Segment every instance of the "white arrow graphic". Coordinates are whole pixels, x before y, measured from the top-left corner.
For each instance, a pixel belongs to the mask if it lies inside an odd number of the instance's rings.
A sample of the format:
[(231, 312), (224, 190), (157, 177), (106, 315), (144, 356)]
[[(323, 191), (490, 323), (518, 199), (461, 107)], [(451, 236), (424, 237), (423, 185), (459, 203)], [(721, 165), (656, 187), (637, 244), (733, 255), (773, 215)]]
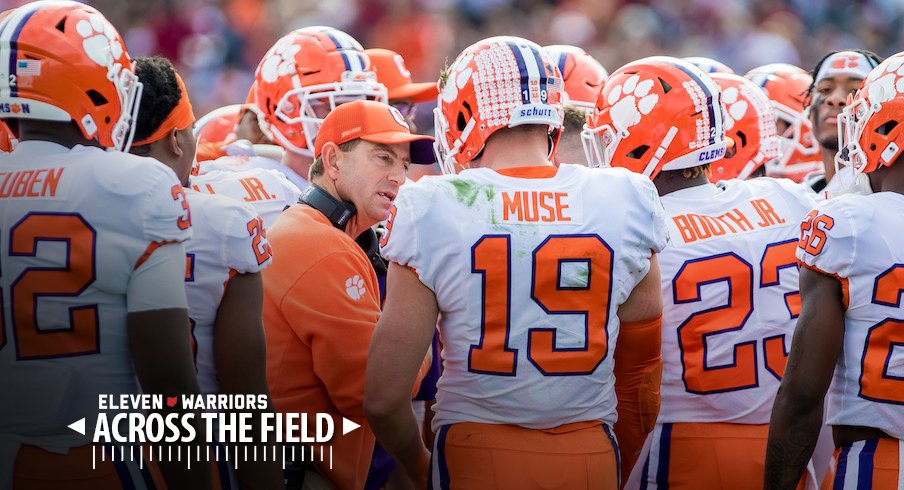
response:
[(81, 435), (85, 435), (85, 418), (83, 418), (73, 423), (68, 426), (68, 427), (76, 432), (80, 433)]
[[(342, 434), (345, 435), (354, 430), (360, 427), (360, 425), (344, 417), (342, 419)], [(82, 421), (82, 426), (84, 426), (84, 418)]]

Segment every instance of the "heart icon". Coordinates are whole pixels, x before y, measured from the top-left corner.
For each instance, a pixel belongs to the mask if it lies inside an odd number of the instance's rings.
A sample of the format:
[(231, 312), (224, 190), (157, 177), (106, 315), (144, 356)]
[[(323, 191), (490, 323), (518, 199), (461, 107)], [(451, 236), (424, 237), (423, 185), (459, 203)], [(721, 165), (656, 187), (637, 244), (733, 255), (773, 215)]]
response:
[(176, 405), (177, 401), (177, 397), (167, 397), (167, 404), (169, 407), (173, 407)]

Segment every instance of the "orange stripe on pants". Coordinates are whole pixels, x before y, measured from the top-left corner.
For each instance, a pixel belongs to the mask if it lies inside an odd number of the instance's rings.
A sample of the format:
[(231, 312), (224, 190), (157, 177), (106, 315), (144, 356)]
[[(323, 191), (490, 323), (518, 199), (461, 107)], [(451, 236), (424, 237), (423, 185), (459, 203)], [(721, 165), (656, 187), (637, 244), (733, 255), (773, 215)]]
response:
[(431, 465), (431, 487), (435, 489), (466, 490), (475, 489), (553, 489), (572, 490), (589, 489), (618, 490), (616, 453), (611, 441), (600, 422), (569, 425), (547, 430), (537, 430), (509, 425), (462, 423), (442, 427), (436, 437), (436, 444)]

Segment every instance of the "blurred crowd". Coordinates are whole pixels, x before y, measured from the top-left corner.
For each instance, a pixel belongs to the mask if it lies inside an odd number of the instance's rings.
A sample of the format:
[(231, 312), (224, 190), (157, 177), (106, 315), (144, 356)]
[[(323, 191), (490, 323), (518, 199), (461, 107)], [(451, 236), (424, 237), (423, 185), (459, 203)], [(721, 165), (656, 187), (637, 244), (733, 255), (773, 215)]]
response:
[[(101, 10), (123, 34), (132, 56), (160, 54), (172, 59), (186, 79), (198, 116), (223, 105), (244, 101), (253, 78), (253, 70), (267, 49), (286, 31), (307, 25), (328, 25), (348, 32), (366, 47), (386, 47), (403, 55), (415, 81), (434, 81), (441, 68), (463, 48), (489, 35), (517, 35), (541, 44), (571, 44), (583, 47), (611, 72), (628, 61), (655, 54), (710, 57), (721, 61), (740, 73), (765, 63), (786, 62), (809, 69), (827, 50), (864, 48), (885, 56), (902, 49), (904, 3), (899, 0), (648, 0), (639, 2), (616, 0), (144, 0), (140, 1), (94, 0), (86, 2)], [(417, 122), (426, 131), (432, 127), (430, 111), (422, 110)], [(25, 0), (0, 0), (3, 9), (24, 4)]]

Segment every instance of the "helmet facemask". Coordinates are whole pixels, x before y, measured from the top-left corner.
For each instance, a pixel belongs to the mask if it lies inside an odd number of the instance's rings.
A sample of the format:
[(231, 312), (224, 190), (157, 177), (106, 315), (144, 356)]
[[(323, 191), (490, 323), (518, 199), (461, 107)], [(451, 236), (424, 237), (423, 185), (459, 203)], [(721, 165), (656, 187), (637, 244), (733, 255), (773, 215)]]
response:
[(274, 116), (287, 125), (296, 128), (300, 127), (304, 134), (306, 147), (301, 148), (291, 143), (287, 137), (277, 128), (259, 119), (263, 131), (274, 141), (278, 141), (292, 152), (313, 157), (314, 150), (313, 146), (317, 133), (327, 114), (343, 103), (361, 99), (372, 100), (388, 103), (387, 89), (383, 85), (377, 82), (375, 72), (353, 72), (347, 71), (342, 74), (342, 81), (301, 87), (286, 92), (276, 105)]
[(112, 129), (112, 138), (115, 150), (127, 152), (131, 146), (134, 136), (141, 97), (143, 90), (143, 86), (131, 69), (126, 69), (115, 63), (111, 68), (107, 77), (114, 83), (121, 105), (121, 115)]
[(610, 124), (606, 124), (597, 128), (591, 128), (585, 124), (584, 129), (581, 133), (581, 140), (586, 155), (588, 159), (588, 166), (597, 168), (604, 167), (610, 167), (613, 156), (615, 151), (622, 139), (617, 131)]

